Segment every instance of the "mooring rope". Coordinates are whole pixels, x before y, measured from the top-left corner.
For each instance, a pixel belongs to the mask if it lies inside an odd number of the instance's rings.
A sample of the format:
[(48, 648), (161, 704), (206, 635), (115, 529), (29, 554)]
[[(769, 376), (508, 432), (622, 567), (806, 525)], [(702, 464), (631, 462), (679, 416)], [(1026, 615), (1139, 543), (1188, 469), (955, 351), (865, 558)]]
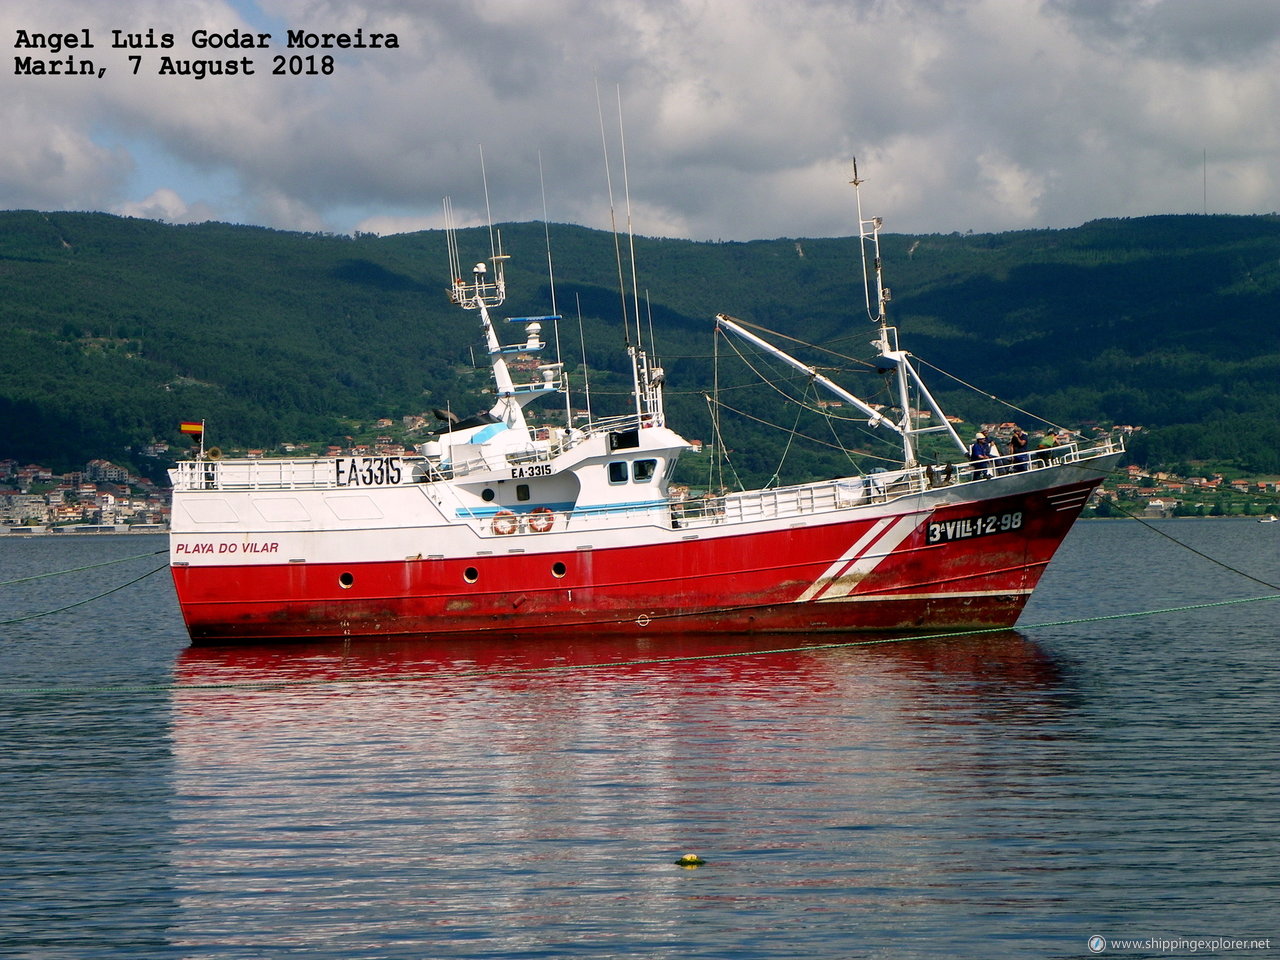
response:
[(72, 568), (4, 581), (0, 581), (0, 587), (18, 584), (108, 566), (137, 559), (169, 553), (169, 548), (136, 555), (128, 556)]
[(990, 627), (930, 634), (916, 634), (772, 648), (588, 663), (494, 668), (402, 674), (389, 676), (358, 676), (311, 678), (281, 678), (253, 680), (119, 685), (77, 685), (14, 687), (0, 686), (0, 694), (168, 693), (231, 690), (261, 690), (289, 688), (406, 683), (437, 679), (455, 680), (505, 676), (525, 676), (616, 668), (653, 666), (853, 648), (926, 641), (945, 640), (999, 633), (1015, 633), (1059, 627), (1217, 608), (1280, 599), (1278, 594), (1189, 604), (1151, 610), (1066, 619), (1012, 627)]
[[(167, 562), (134, 579), (118, 585), (93, 596), (76, 601), (57, 608), (21, 617), (4, 620), (0, 620), (0, 626), (12, 625), (46, 617), (87, 604), (112, 594), (135, 584), (168, 567)], [(57, 574), (44, 574), (35, 577), (25, 578), (30, 580), (39, 579)], [(78, 569), (89, 569), (108, 564), (95, 564)], [(73, 570), (59, 572), (61, 573), (78, 572)], [(21, 580), (10, 583), (24, 582)], [(135, 557), (127, 559), (138, 559)]]
[[(1014, 631), (1026, 631), (1183, 612), (1280, 599), (1280, 586), (1255, 576), (1201, 551), (1159, 529), (1145, 519), (1112, 504), (1113, 509), (1180, 547), (1231, 572), (1277, 592), (1263, 596), (1187, 604), (1151, 610), (1085, 617), (1011, 627), (992, 627), (928, 634), (915, 634), (755, 650), (726, 651), (717, 653), (590, 663), (475, 670), (444, 674), (411, 674), (387, 677), (314, 678), (116, 686), (0, 687), (0, 693), (162, 692), (179, 690), (264, 689), (301, 686), (409, 682), (446, 675), (458, 679), (508, 675), (524, 675), (609, 668), (644, 666), (873, 646), (897, 643), (946, 639)], [(60, 613), (98, 600), (142, 581), (167, 567), (165, 563), (129, 581), (92, 596), (43, 612), (1, 621), (0, 626), (26, 622)], [(34, 576), (0, 582), (4, 586), (102, 567), (169, 552), (161, 550)]]
[[(1226, 570), (1273, 590), (1280, 591), (1280, 586), (1255, 576), (1213, 556), (1209, 555), (1165, 532), (1151, 523), (1145, 518), (1137, 515), (1119, 506), (1112, 501), (1108, 503), (1109, 508), (1115, 510), (1130, 519), (1136, 521), (1152, 532), (1199, 557), (1219, 566)], [(1121, 476), (1120, 472), (1114, 470), (1110, 473), (1114, 476)]]

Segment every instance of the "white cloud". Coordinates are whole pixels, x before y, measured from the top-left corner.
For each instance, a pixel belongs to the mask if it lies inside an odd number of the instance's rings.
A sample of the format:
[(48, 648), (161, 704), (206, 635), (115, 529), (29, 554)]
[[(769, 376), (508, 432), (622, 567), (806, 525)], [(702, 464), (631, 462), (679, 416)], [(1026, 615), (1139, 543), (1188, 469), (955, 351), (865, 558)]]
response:
[(125, 216), (166, 221), (173, 223), (184, 223), (203, 222), (215, 218), (215, 211), (205, 203), (189, 204), (173, 190), (168, 188), (160, 188), (141, 201), (127, 201), (116, 206), (110, 211)]
[[(541, 219), (544, 181), (550, 218), (607, 226), (608, 208), (596, 90), (600, 89), (617, 205), (624, 203), (617, 100), (626, 123), (627, 173), (637, 232), (703, 239), (848, 234), (856, 228), (846, 183), (854, 154), (868, 183), (867, 203), (894, 231), (945, 231), (1075, 225), (1089, 218), (1200, 210), (1206, 154), (1210, 210), (1243, 213), (1280, 209), (1280, 184), (1273, 160), (1280, 148), (1280, 23), (1271, 0), (1043, 0), (503, 0), (408, 4), (395, 0), (197, 0), (178, 5), (158, 0), (14, 0), (0, 7), (0, 37), (27, 31), (92, 31), (105, 78), (8, 77), (0, 108), (0, 206), (159, 211), (302, 229), (389, 231), (439, 223), (440, 197), (451, 195), (461, 219), (484, 218), (478, 155), (483, 144), (492, 208), (497, 219)], [(398, 49), (286, 50), (284, 29), (397, 34)], [(190, 59), (252, 56), (256, 75), (197, 79), (153, 75), (161, 55)], [(271, 50), (195, 50), (188, 41), (194, 29), (272, 31)], [(143, 50), (139, 75), (109, 42), (112, 28), (174, 33), (173, 50)], [(329, 75), (273, 76), (274, 55), (334, 56)]]
[(375, 215), (365, 218), (356, 225), (356, 231), (381, 235), (389, 235), (414, 232), (431, 229), (441, 229), (444, 225), (442, 216), (403, 216)]

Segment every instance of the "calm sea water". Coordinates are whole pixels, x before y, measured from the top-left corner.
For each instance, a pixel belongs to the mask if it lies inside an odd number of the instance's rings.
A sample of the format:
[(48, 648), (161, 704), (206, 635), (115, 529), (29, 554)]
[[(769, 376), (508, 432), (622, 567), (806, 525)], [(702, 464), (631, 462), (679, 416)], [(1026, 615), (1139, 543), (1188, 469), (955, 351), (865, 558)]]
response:
[[(1088, 937), (1108, 937), (1110, 955), (1166, 956), (1177, 948), (1129, 948), (1116, 940), (1267, 937), (1280, 951), (1280, 600), (1052, 626), (1037, 625), (1279, 593), (1179, 547), (1131, 520), (1078, 525), (1014, 633), (721, 657), (796, 645), (785, 638), (540, 644), (513, 652), (483, 644), (376, 643), (238, 650), (189, 650), (165, 570), (105, 597), (46, 618), (0, 625), (0, 956), (46, 958), (1011, 957), (1089, 957)], [(163, 537), (0, 538), (0, 581), (131, 556), (127, 562), (0, 588), (0, 621), (50, 610), (122, 585), (163, 563)], [(1169, 521), (1157, 528), (1270, 584), (1280, 584), (1280, 526), (1241, 521)], [(692, 870), (674, 862), (691, 851), (707, 862)], [(1257, 956), (1257, 952), (1200, 949), (1198, 955)]]

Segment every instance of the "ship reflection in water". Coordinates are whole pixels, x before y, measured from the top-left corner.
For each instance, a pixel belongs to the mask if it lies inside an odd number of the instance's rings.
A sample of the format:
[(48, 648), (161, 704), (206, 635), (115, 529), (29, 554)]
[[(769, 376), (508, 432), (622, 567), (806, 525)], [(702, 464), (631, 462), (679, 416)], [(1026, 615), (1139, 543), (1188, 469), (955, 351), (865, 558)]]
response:
[[(1000, 831), (1001, 797), (1054, 756), (1054, 728), (1072, 709), (1072, 683), (1042, 650), (1014, 631), (976, 637), (831, 648), (827, 639), (804, 649), (791, 637), (756, 636), (531, 644), (395, 642), (186, 649), (176, 664), (172, 733), (175, 761), (175, 867), (185, 893), (174, 941), (185, 949), (250, 947), (277, 933), (282, 915), (308, 914), (306, 942), (341, 956), (370, 949), (373, 928), (383, 949), (434, 956), (517, 956), (570, 944), (592, 944), (610, 955), (678, 950), (690, 922), (737, 956), (767, 956), (771, 950), (812, 952), (828, 936), (848, 941), (851, 911), (874, 909), (862, 922), (869, 940), (892, 939), (897, 925), (923, 924), (942, 933), (969, 896), (991, 894), (990, 847), (980, 834)], [(708, 862), (694, 871), (672, 865), (692, 850)], [(956, 883), (974, 892), (956, 900)]]
[(720, 635), (644, 638), (614, 637), (574, 641), (551, 637), (542, 642), (403, 640), (186, 648), (175, 665), (176, 703), (180, 718), (195, 715), (213, 721), (225, 706), (241, 719), (265, 709), (270, 719), (323, 723), (327, 704), (344, 717), (355, 700), (374, 712), (403, 711), (405, 719), (431, 719), (434, 706), (448, 706), (450, 720), (492, 722), (502, 716), (529, 715), (534, 721), (548, 711), (596, 722), (615, 713), (619, 696), (675, 718), (690, 699), (710, 699), (732, 710), (734, 702), (785, 716), (812, 702), (841, 718), (902, 719), (926, 704), (947, 704), (946, 709), (1007, 707), (1011, 701), (1053, 699), (1063, 682), (1061, 669), (1043, 650), (1015, 631), (925, 640), (867, 637), (798, 639), (790, 635)]

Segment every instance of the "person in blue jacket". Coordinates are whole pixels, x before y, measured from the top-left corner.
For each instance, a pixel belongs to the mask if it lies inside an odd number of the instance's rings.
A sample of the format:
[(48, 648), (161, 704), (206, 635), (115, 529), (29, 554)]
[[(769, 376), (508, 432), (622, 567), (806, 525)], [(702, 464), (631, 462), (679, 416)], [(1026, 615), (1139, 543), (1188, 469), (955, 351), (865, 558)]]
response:
[(975, 434), (975, 438), (968, 451), (969, 462), (974, 465), (972, 469), (972, 476), (976, 479), (981, 479), (991, 475), (986, 463), (994, 457), (990, 441), (984, 432), (980, 431)]

